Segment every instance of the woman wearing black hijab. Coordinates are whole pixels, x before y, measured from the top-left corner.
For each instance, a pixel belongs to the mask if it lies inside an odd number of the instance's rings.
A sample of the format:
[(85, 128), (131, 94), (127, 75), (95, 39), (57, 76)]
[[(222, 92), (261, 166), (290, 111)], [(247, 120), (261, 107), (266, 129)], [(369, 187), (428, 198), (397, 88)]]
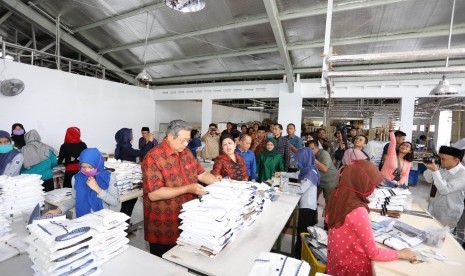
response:
[(22, 124), (18, 123), (16, 123), (12, 125), (11, 139), (13, 140), (15, 148), (20, 149), (25, 145), (25, 141), (24, 137), (25, 133), (25, 130)]

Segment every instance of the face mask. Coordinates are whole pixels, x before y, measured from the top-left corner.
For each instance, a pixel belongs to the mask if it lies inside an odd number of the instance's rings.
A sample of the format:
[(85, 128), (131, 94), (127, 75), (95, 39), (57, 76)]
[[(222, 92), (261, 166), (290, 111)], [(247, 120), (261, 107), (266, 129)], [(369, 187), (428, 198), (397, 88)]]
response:
[(7, 153), (13, 150), (13, 145), (9, 144), (2, 144), (4, 145), (0, 145), (0, 153)]
[(273, 138), (274, 137), (273, 133), (267, 133), (267, 138)]
[(94, 168), (91, 170), (85, 171), (82, 169), (80, 170), (82, 174), (83, 174), (88, 177), (92, 177), (96, 175), (97, 174), (97, 170), (98, 169)]
[(13, 129), (13, 135), (23, 135), (24, 134), (24, 130), (22, 129), (18, 129), (20, 130), (15, 129), (14, 131)]

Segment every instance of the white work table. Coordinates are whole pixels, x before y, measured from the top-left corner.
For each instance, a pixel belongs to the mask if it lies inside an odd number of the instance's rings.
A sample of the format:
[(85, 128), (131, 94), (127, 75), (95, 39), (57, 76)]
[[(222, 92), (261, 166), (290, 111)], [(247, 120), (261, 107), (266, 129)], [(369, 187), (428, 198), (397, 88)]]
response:
[[(449, 261), (456, 263), (457, 264), (448, 264), (429, 257), (429, 262), (427, 262), (416, 264), (412, 264), (404, 260), (400, 260), (389, 262), (382, 262), (376, 261), (372, 262), (373, 271), (374, 275), (380, 276), (389, 275), (420, 275), (424, 276), (431, 275), (461, 276), (465, 275), (465, 251), (459, 243), (455, 240), (451, 234), (447, 234), (444, 244), (441, 248), (433, 248), (423, 243), (413, 248), (414, 251), (428, 249), (432, 249), (445, 255)], [(442, 227), (440, 223), (435, 219), (427, 218), (406, 214), (402, 214), (399, 220), (410, 225), (422, 230), (428, 225), (438, 227)], [(419, 205), (414, 203), (411, 210), (423, 211)]]
[(182, 250), (180, 246), (176, 246), (172, 249), (163, 255), (163, 258), (203, 274), (210, 275), (226, 276), (231, 275), (248, 275), (254, 263), (254, 261), (260, 252), (269, 252), (277, 239), (289, 218), (292, 214), (300, 198), (300, 195), (294, 195), (278, 193), (279, 197), (275, 202), (271, 202), (264, 210), (253, 224), (240, 232), (237, 237), (224, 248), (215, 258), (211, 258)]
[[(130, 246), (127, 250), (100, 266), (102, 273), (98, 275), (104, 276), (127, 275), (139, 275), (175, 276), (188, 275), (192, 276), (186, 268), (172, 263), (132, 246)], [(0, 263), (0, 269), (1, 275), (28, 276), (34, 275), (31, 267), (32, 263), (27, 254), (25, 253)]]

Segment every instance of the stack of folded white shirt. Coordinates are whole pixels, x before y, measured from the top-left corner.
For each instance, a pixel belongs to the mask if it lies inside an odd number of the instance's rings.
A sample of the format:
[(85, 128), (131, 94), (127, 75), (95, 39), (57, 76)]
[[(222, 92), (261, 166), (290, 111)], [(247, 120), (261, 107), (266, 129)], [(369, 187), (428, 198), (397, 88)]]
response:
[(370, 202), (368, 205), (370, 209), (375, 211), (380, 210), (391, 211), (395, 211), (402, 212), (407, 198), (412, 193), (408, 189), (396, 188), (388, 188), (390, 189), (382, 188), (378, 188), (367, 198)]
[(27, 245), (23, 240), (24, 237), (19, 237), (16, 233), (12, 233), (12, 228), (11, 230), (10, 222), (6, 219), (0, 216), (0, 263), (8, 259), (25, 252)]
[(301, 276), (306, 276), (310, 274), (310, 265), (305, 261), (300, 260), (288, 257), (280, 254), (268, 252), (261, 252), (255, 260), (249, 276), (282, 276), (286, 275)]
[(128, 228), (128, 224), (124, 222), (130, 218), (123, 213), (117, 212), (107, 209), (102, 209), (100, 211), (86, 215), (75, 220), (78, 222), (90, 226), (94, 231), (93, 240), (94, 254), (97, 258), (97, 263), (100, 265), (122, 252), (128, 248), (129, 239), (125, 237), (128, 234), (124, 231)]
[(216, 256), (228, 243), (232, 241), (241, 230), (254, 222), (257, 217), (270, 200), (271, 192), (266, 184), (235, 181), (228, 180), (215, 183), (205, 188), (209, 193), (200, 198), (184, 203), (179, 218), (183, 221), (179, 228), (183, 231), (177, 241), (177, 244), (182, 245), (184, 249), (197, 252), (212, 257)]
[(58, 202), (70, 199), (72, 198), (72, 188), (62, 188), (60, 189), (56, 189), (45, 193), (45, 199), (54, 202)]
[(0, 216), (12, 221), (19, 221), (25, 212), (25, 214), (30, 214), (36, 205), (44, 206), (44, 195), (41, 177), (40, 175), (32, 174), (24, 174), (12, 177), (6, 176), (0, 176)]
[(121, 195), (135, 188), (134, 186), (142, 182), (142, 173), (140, 164), (136, 164), (132, 162), (110, 159), (105, 163), (105, 167), (114, 170), (113, 175), (114, 173), (120, 193)]
[(100, 272), (96, 257), (93, 253), (93, 237), (95, 233), (90, 227), (66, 219), (65, 214), (60, 216), (42, 217), (35, 219), (28, 227), (31, 234), (28, 238), (29, 246), (27, 250), (30, 258), (33, 263), (32, 268), (35, 275), (49, 275), (53, 276), (64, 275), (94, 275)]

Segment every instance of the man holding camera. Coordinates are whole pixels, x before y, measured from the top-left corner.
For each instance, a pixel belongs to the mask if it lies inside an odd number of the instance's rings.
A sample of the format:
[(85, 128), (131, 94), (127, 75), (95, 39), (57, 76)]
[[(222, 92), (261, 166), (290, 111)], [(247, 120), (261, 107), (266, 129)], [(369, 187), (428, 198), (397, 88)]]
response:
[(204, 150), (202, 152), (202, 158), (212, 160), (216, 158), (219, 154), (219, 140), (220, 138), (218, 129), (216, 124), (212, 123), (209, 126), (209, 130), (202, 136), (201, 141), (204, 142), (205, 146)]
[(439, 150), (440, 166), (440, 170), (432, 159), (424, 159), (424, 164), (427, 169), (424, 173), (424, 177), (428, 183), (432, 183), (437, 188), (437, 192), (435, 196), (430, 198), (430, 202), (428, 207), (428, 211), (445, 226), (448, 225), (451, 229), (455, 228), (464, 210), (465, 186), (465, 168), (460, 162), (463, 157), (463, 151), (453, 147), (441, 146)]

